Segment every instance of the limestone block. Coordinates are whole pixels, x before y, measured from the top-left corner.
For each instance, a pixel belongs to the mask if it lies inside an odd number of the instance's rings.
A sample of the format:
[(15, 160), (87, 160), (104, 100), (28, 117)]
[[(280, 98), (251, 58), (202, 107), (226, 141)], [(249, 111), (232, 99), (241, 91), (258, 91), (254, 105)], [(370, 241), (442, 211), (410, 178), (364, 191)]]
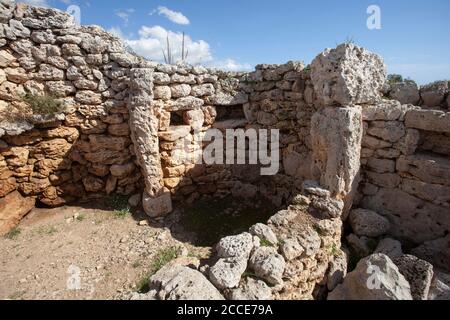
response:
[(434, 107), (438, 107), (445, 103), (444, 99), (449, 90), (447, 81), (438, 81), (421, 87), (420, 92), (423, 101), (423, 105), (427, 107), (433, 108)]
[(406, 127), (411, 128), (430, 131), (443, 132), (450, 132), (450, 112), (446, 112), (434, 110), (424, 110), (412, 110), (407, 112), (405, 119), (405, 123)]
[[(382, 254), (375, 254), (360, 261), (355, 270), (348, 274), (343, 284), (339, 285), (335, 290), (328, 295), (328, 300), (412, 300), (410, 285), (389, 257)], [(381, 283), (377, 288), (373, 288), (367, 285), (370, 280), (369, 278), (373, 273), (375, 269), (377, 273), (377, 280)]]
[(408, 104), (417, 105), (420, 101), (419, 86), (413, 81), (406, 81), (393, 84), (389, 93), (389, 97), (398, 101), (403, 104)]
[(361, 109), (358, 107), (346, 107), (342, 108), (328, 107), (322, 109), (313, 115), (311, 122), (311, 133), (313, 156), (312, 174), (316, 180), (320, 180), (320, 184), (330, 190), (333, 195), (344, 197), (352, 191), (354, 182), (360, 168), (360, 155), (362, 136), (362, 126)]
[(0, 198), (0, 236), (7, 234), (10, 230), (17, 226), (21, 219), (33, 209), (35, 204), (35, 197), (30, 197), (24, 198), (19, 192), (15, 191), (15, 192), (8, 194), (5, 198)]
[(337, 104), (343, 106), (355, 104), (365, 104), (378, 102), (381, 98), (380, 92), (385, 82), (386, 74), (386, 68), (381, 57), (362, 48), (352, 44), (342, 44), (334, 49), (327, 49), (315, 58), (311, 64), (311, 78), (318, 98), (325, 106)]
[(159, 138), (164, 141), (166, 141), (173, 142), (185, 137), (189, 134), (191, 130), (191, 126), (170, 126), (166, 131), (162, 131), (158, 133)]
[(405, 278), (409, 283), (411, 287), (411, 293), (414, 300), (427, 300), (433, 277), (433, 267), (431, 264), (412, 255), (403, 255), (398, 257), (393, 260), (400, 272)]
[(377, 213), (369, 210), (361, 209), (355, 209), (350, 212), (349, 218), (350, 224), (352, 228), (356, 235), (362, 236), (373, 237), (377, 237), (386, 233), (389, 231), (390, 225), (389, 221), (385, 218)]
[(409, 241), (413, 243), (420, 243), (438, 238), (443, 237), (450, 226), (450, 221), (448, 218), (448, 207), (442, 207), (415, 197), (399, 189), (384, 188), (380, 188), (376, 195), (364, 197), (360, 203), (360, 207), (377, 212), (381, 214), (390, 221), (391, 226), (389, 233), (392, 237)]
[(198, 271), (185, 266), (169, 264), (152, 276), (150, 280), (150, 290), (155, 292), (158, 298), (162, 300), (224, 300), (223, 296), (220, 293), (206, 278), (203, 274)]
[(397, 164), (397, 172), (409, 174), (424, 182), (434, 184), (442, 184), (450, 187), (450, 159), (443, 156), (438, 156), (418, 153), (420, 154), (399, 157)]
[(171, 197), (170, 193), (165, 193), (158, 197), (152, 197), (148, 195), (144, 192), (143, 199), (143, 207), (146, 214), (152, 218), (155, 218), (163, 216), (171, 212), (172, 210), (172, 204)]
[(202, 110), (190, 110), (183, 113), (183, 119), (185, 123), (189, 125), (195, 130), (199, 130), (203, 127), (205, 119), (204, 114)]

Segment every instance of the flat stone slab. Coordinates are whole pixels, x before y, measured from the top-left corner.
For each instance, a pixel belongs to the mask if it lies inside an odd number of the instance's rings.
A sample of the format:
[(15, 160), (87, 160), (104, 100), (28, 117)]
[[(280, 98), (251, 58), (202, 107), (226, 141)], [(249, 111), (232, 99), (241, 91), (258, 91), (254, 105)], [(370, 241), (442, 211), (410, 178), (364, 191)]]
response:
[(165, 141), (174, 142), (180, 139), (185, 137), (189, 134), (191, 130), (191, 126), (171, 126), (165, 131), (159, 132), (158, 135), (160, 139)]
[(0, 235), (5, 235), (15, 227), (17, 226), (21, 219), (33, 209), (35, 204), (35, 198), (31, 197), (25, 198), (17, 191), (15, 191), (0, 199)]
[(408, 173), (416, 177), (421, 181), (428, 183), (442, 184), (445, 185), (450, 186), (450, 159), (444, 157), (423, 153), (413, 155), (400, 157), (397, 162), (397, 171)]
[(405, 121), (406, 127), (430, 131), (443, 132), (450, 132), (450, 112), (446, 112), (434, 110), (413, 110), (406, 113)]

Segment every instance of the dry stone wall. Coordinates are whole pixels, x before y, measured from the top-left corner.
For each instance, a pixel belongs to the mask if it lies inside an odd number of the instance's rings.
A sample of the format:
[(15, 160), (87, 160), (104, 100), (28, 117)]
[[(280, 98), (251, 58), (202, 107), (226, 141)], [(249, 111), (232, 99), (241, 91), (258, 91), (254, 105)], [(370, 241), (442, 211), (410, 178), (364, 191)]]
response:
[[(16, 5), (8, 1), (2, 1), (2, 15), (0, 27), (1, 46), (0, 51), (0, 113), (1, 159), (0, 194), (2, 198), (17, 189), (24, 196), (34, 196), (44, 205), (57, 206), (78, 198), (91, 199), (115, 192), (128, 195), (140, 189), (141, 174), (136, 164), (128, 125), (129, 115), (127, 108), (129, 73), (131, 67), (154, 65), (127, 52), (119, 39), (113, 37), (98, 27), (76, 27), (71, 17), (56, 10)], [(61, 112), (53, 115), (34, 115), (30, 107), (23, 99), (26, 94), (34, 96), (50, 96), (63, 105)]]
[[(156, 64), (129, 53), (121, 42), (98, 27), (77, 27), (69, 16), (55, 10), (16, 5), (2, 0), (0, 14), (0, 210), (1, 234), (6, 232), (27, 213), (21, 208), (13, 218), (3, 213), (11, 211), (11, 206), (31, 208), (35, 199), (48, 206), (58, 206), (77, 199), (87, 200), (101, 198), (113, 193), (128, 195), (143, 191), (142, 203), (145, 212), (154, 219), (172, 212), (172, 201), (192, 202), (204, 195), (213, 197), (238, 196), (248, 200), (260, 194), (284, 209), (277, 213), (265, 224), (254, 225), (247, 233), (221, 241), (217, 248), (217, 262), (203, 273), (182, 269), (193, 278), (200, 277), (204, 287), (216, 298), (308, 298), (320, 296), (335, 288), (345, 275), (347, 259), (341, 248), (342, 225), (348, 218), (353, 232), (346, 241), (355, 244), (389, 235), (415, 247), (416, 254), (445, 268), (448, 261), (450, 166), (450, 113), (441, 109), (448, 93), (437, 84), (421, 94), (423, 100), (439, 100), (440, 110), (425, 109), (381, 98), (386, 71), (381, 57), (350, 43), (323, 51), (307, 68), (300, 61), (280, 65), (259, 65), (254, 72), (239, 74), (211, 70), (198, 66)], [(201, 139), (212, 132), (223, 132), (227, 129), (279, 129), (280, 169), (274, 176), (260, 176), (261, 165), (238, 165), (197, 162), (199, 155), (210, 145)], [(27, 96), (51, 96), (63, 106), (61, 113), (42, 115), (31, 111)], [(159, 278), (154, 280), (155, 292), (160, 298), (170, 297)], [(235, 146), (235, 153), (243, 148), (248, 152), (251, 145)], [(247, 268), (256, 274), (253, 278), (243, 276)], [(166, 269), (165, 276), (176, 274)], [(237, 242), (240, 253), (233, 251)]]
[[(378, 212), (388, 219), (390, 223), (388, 234), (407, 243), (411, 246), (446, 238), (450, 229), (449, 209), (450, 183), (450, 159), (449, 112), (423, 109), (410, 105), (403, 105), (395, 101), (386, 101), (381, 104), (363, 109), (364, 127), (365, 131), (362, 146), (362, 169), (364, 180), (361, 186), (362, 199), (360, 205), (364, 208)], [(442, 248), (444, 255), (448, 253), (448, 249)]]
[(450, 109), (449, 81), (438, 81), (422, 86), (418, 86), (413, 80), (404, 80), (404, 81), (388, 85), (383, 89), (385, 95), (391, 99), (396, 100), (404, 104), (411, 104), (424, 107), (425, 108), (446, 110)]

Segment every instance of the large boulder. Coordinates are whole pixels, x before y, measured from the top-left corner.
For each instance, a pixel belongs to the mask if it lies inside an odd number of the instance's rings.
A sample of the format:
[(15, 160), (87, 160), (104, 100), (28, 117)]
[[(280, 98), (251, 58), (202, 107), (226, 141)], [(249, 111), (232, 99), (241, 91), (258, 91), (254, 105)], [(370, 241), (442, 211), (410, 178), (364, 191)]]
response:
[(431, 284), (429, 293), (428, 298), (428, 300), (450, 300), (450, 274), (445, 273), (440, 271), (436, 271), (433, 280)]
[(409, 283), (411, 287), (411, 293), (414, 300), (427, 300), (429, 292), (433, 277), (433, 267), (431, 264), (412, 255), (403, 255), (393, 260), (399, 269), (400, 273), (406, 278)]
[(224, 298), (216, 288), (198, 271), (185, 266), (177, 265), (167, 265), (150, 278), (150, 290), (155, 292), (157, 297), (161, 300), (223, 300)]
[(386, 68), (381, 57), (362, 48), (353, 44), (342, 44), (334, 49), (327, 49), (317, 56), (311, 63), (311, 77), (317, 97), (323, 105), (341, 105), (364, 104), (375, 103), (381, 100), (381, 91), (386, 79)]
[(247, 258), (223, 258), (218, 260), (215, 265), (210, 268), (209, 273), (209, 278), (214, 285), (221, 290), (230, 288), (234, 288), (238, 286), (240, 282), (241, 277), (247, 268)]
[(264, 281), (255, 279), (250, 277), (247, 277), (239, 288), (232, 290), (229, 296), (230, 300), (270, 300), (272, 295), (271, 289)]
[(332, 291), (341, 283), (342, 283), (347, 274), (348, 261), (347, 254), (343, 250), (339, 250), (338, 253), (334, 257), (332, 261), (330, 261), (329, 266), (327, 280), (327, 290)]
[(435, 107), (439, 107), (445, 103), (444, 99), (449, 90), (447, 81), (438, 81), (421, 87), (420, 93), (423, 101), (423, 105), (431, 108)]
[(418, 105), (420, 101), (419, 86), (413, 81), (406, 80), (406, 81), (393, 84), (389, 93), (389, 97), (398, 101), (403, 104), (409, 104)]
[(249, 262), (250, 268), (254, 271), (255, 275), (266, 281), (272, 285), (280, 285), (284, 283), (282, 278), (285, 268), (286, 264), (284, 258), (276, 252), (276, 250), (272, 247), (261, 247), (257, 249), (252, 255)]
[(328, 295), (328, 300), (412, 300), (410, 285), (389, 257), (383, 254), (374, 254), (360, 261), (355, 270), (349, 273), (342, 284)]
[(253, 248), (253, 236), (249, 233), (243, 233), (239, 235), (222, 238), (216, 246), (217, 254), (219, 258), (226, 258), (243, 257), (248, 259)]
[(355, 234), (360, 236), (375, 237), (381, 236), (389, 231), (390, 225), (389, 221), (384, 217), (373, 211), (368, 210), (364, 209), (355, 209), (350, 212), (349, 218), (350, 224)]
[(421, 245), (415, 248), (410, 253), (418, 257), (431, 263), (435, 266), (447, 271), (450, 272), (450, 234), (444, 237), (429, 241), (425, 242)]
[(25, 198), (17, 191), (13, 191), (15, 192), (10, 193), (3, 198), (0, 198), (0, 235), (4, 235), (6, 234), (19, 224), (20, 220), (34, 208), (35, 202), (35, 197), (29, 197)]
[(261, 223), (259, 223), (252, 226), (249, 230), (249, 231), (252, 235), (257, 236), (261, 239), (264, 240), (268, 241), (269, 243), (273, 245), (277, 245), (278, 241), (277, 237), (273, 231), (270, 227)]
[(394, 239), (388, 238), (386, 238), (381, 240), (375, 250), (375, 253), (382, 253), (388, 256), (390, 257), (388, 258), (394, 259), (403, 255), (402, 246), (400, 242), (400, 241)]

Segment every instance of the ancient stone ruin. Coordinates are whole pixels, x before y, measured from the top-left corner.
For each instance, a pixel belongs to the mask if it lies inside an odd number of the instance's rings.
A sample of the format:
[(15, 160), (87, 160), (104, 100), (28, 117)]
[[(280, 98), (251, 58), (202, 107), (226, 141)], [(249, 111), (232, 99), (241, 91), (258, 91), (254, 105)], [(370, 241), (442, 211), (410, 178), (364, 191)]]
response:
[[(280, 209), (269, 219), (253, 226), (245, 233), (224, 238), (216, 246), (216, 263), (197, 269), (181, 262), (166, 266), (150, 279), (150, 292), (134, 298), (147, 299), (310, 299), (316, 298), (426, 299), (433, 279), (433, 266), (450, 273), (450, 107), (447, 82), (439, 82), (421, 89), (408, 82), (386, 88), (386, 70), (381, 57), (353, 44), (343, 44), (320, 53), (309, 65), (299, 62), (289, 62), (283, 65), (258, 65), (252, 73), (233, 73), (207, 69), (201, 66), (165, 65), (146, 60), (130, 52), (120, 40), (95, 26), (77, 27), (71, 17), (56, 10), (16, 5), (10, 1), (1, 1), (0, 11), (0, 233), (6, 234), (36, 205), (55, 207), (73, 202), (100, 199), (112, 194), (129, 195), (142, 194), (142, 207), (151, 219), (162, 219), (171, 213), (175, 205), (194, 202), (203, 196), (218, 197), (229, 195), (249, 201), (258, 196), (267, 199)], [(240, 129), (279, 129), (280, 170), (274, 175), (261, 176), (261, 168), (268, 164), (198, 164), (195, 157), (208, 146), (199, 142), (209, 130)], [(395, 274), (395, 278), (382, 277), (383, 290), (363, 290), (358, 278), (369, 267), (376, 266), (384, 274)], [(48, 114), (33, 113), (25, 97), (53, 96), (62, 108), (59, 112)], [(346, 278), (349, 254), (363, 260)], [(253, 277), (245, 277), (246, 270), (251, 270)]]

